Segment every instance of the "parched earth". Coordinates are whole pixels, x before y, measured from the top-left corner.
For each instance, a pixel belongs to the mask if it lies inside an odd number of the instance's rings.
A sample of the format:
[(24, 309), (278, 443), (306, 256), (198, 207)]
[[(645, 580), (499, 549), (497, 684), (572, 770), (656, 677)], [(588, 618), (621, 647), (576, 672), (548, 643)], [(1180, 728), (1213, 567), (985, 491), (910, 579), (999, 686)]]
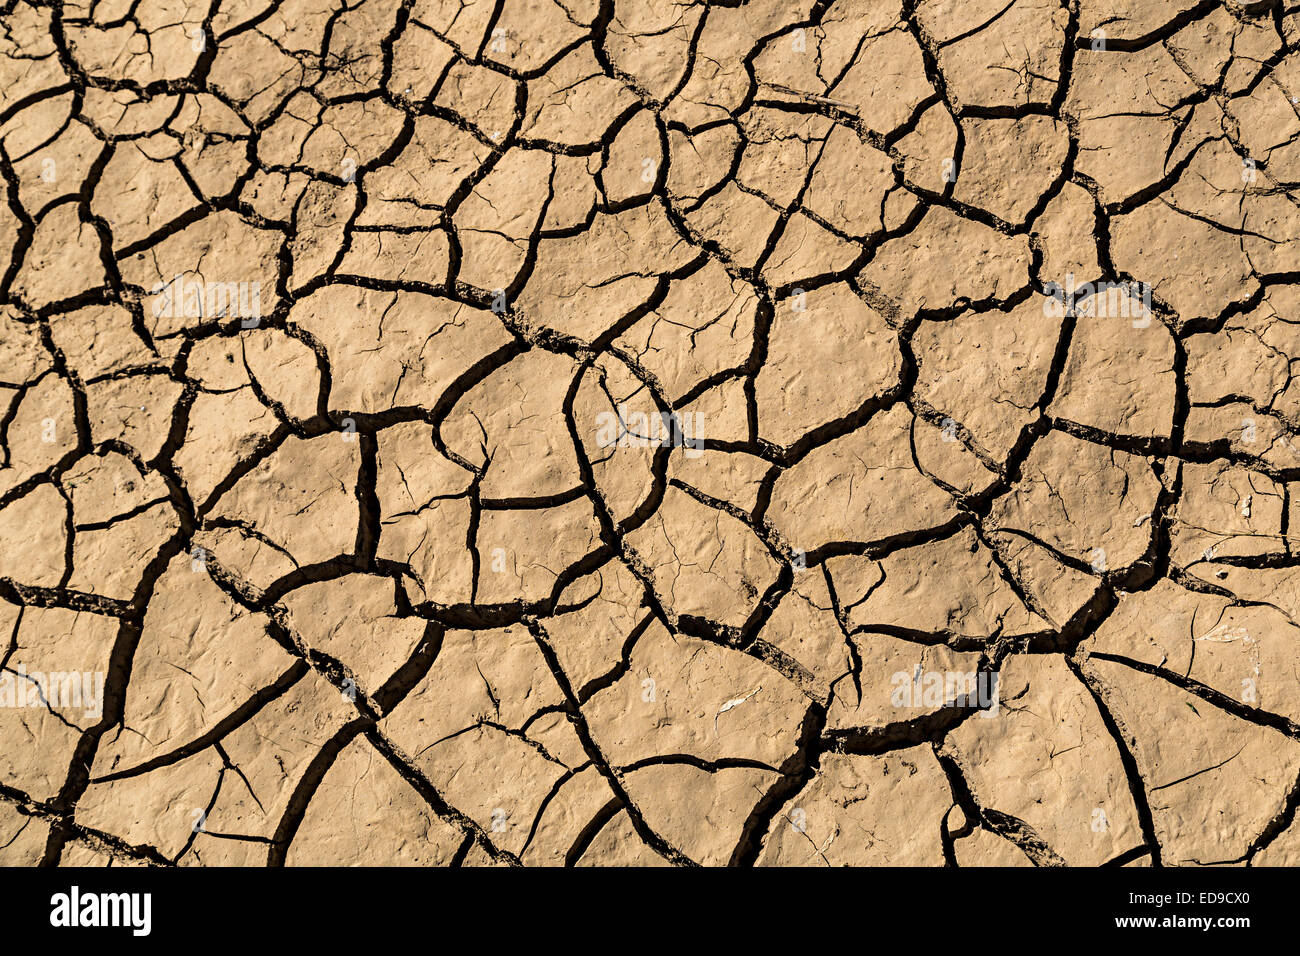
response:
[(1290, 529), (1300, 438), (1300, 4), (1222, 0), (798, 0), (711, 3), (658, 0), (53, 0), (0, 6), (0, 864), (21, 865), (625, 865), (1274, 865), (1300, 862), (1300, 551)]

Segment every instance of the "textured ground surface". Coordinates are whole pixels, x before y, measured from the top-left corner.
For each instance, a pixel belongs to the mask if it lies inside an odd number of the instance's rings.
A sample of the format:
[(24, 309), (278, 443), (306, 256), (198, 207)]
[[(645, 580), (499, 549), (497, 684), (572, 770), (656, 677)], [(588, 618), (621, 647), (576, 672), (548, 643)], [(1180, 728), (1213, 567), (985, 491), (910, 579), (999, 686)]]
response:
[(1300, 209), (1300, 6), (1199, 0), (857, 0), (717, 4), (603, 0), (115, 0), (3, 4), (0, 34), (0, 862), (11, 864), (1278, 864), (1300, 859), (1299, 553), (1290, 531), (1300, 460)]

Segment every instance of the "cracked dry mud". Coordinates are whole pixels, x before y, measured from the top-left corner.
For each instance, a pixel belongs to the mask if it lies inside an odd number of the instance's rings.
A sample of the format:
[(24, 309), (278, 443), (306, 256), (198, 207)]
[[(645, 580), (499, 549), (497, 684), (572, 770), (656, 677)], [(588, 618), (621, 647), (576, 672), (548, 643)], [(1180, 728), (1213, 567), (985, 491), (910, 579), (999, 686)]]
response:
[(0, 7), (0, 650), (0, 861), (7, 864), (1292, 865), (1300, 856), (1300, 553), (1290, 527), (1300, 463), (1300, 209), (1300, 5), (1209, 0), (861, 0), (712, 3), (606, 0), (117, 0)]

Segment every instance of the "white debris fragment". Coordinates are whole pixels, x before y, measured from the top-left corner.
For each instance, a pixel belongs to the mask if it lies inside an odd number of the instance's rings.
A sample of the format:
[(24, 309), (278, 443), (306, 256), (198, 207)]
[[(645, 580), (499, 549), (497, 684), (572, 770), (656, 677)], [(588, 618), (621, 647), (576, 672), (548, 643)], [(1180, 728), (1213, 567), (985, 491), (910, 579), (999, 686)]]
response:
[(718, 725), (718, 720), (721, 715), (753, 698), (762, 688), (760, 684), (752, 691), (748, 694), (742, 697), (729, 700), (725, 702), (715, 716), (715, 732), (717, 731)]

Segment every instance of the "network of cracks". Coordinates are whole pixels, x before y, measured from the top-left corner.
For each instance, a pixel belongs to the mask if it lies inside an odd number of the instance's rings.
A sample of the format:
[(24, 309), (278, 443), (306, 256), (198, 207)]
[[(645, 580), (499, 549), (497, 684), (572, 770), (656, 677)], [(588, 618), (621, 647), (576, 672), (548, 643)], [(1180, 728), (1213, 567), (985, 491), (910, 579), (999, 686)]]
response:
[(1098, 865), (1293, 864), (1300, 856), (1300, 556), (1290, 532), (1300, 439), (1300, 4), (1227, 0), (466, 0), (9, 0), (0, 8), (0, 863), (15, 865)]

